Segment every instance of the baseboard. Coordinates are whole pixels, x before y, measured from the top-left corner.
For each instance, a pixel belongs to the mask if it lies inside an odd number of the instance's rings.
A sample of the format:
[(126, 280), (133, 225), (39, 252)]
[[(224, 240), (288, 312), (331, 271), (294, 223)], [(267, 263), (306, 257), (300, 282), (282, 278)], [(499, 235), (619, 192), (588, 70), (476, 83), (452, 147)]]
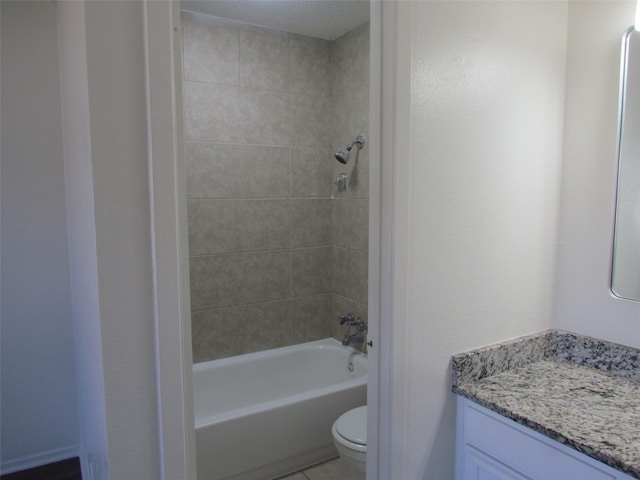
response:
[(20, 457), (16, 459), (5, 461), (0, 464), (0, 475), (3, 475), (33, 468), (52, 463), (74, 457), (78, 457), (82, 458), (80, 444), (70, 446), (32, 455)]

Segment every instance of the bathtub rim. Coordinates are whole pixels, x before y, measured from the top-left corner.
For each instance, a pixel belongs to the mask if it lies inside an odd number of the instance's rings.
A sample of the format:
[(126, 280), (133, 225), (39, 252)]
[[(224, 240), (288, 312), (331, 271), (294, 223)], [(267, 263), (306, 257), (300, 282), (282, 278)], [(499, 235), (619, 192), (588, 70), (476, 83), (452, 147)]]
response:
[(329, 348), (338, 347), (341, 349), (348, 349), (351, 353), (356, 352), (355, 358), (362, 358), (366, 363), (367, 354), (351, 346), (344, 346), (339, 341), (332, 337), (327, 338), (270, 349), (227, 357), (205, 361), (203, 362), (193, 363), (193, 372), (205, 370), (214, 363), (217, 365), (222, 366), (237, 363), (245, 363), (251, 360), (258, 360), (262, 358), (271, 356), (274, 353), (281, 353), (298, 350), (310, 347), (321, 348)]
[[(313, 389), (240, 408), (229, 410), (225, 412), (199, 416), (195, 406), (195, 393), (194, 396), (194, 424), (196, 429), (205, 427), (285, 406), (305, 401), (311, 398), (326, 396), (332, 393), (358, 387), (368, 383), (368, 368), (363, 375), (341, 382), (318, 388)], [(318, 348), (335, 348), (346, 349), (350, 351), (349, 355), (355, 351), (358, 363), (363, 362), (366, 368), (367, 354), (360, 351), (350, 346), (344, 346), (334, 338), (330, 337), (324, 339), (272, 349), (202, 362), (193, 364), (194, 378), (197, 371), (207, 370), (213, 363), (217, 366), (223, 366), (249, 362), (271, 356), (275, 353), (282, 353), (290, 351), (300, 350), (311, 347)]]

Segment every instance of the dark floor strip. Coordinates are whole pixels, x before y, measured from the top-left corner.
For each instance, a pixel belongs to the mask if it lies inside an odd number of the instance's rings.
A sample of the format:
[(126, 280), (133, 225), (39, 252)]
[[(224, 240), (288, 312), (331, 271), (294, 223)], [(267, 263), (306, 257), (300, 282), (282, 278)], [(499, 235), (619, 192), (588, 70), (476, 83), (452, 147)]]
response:
[(82, 480), (81, 470), (79, 457), (73, 458), (30, 469), (3, 475), (0, 476), (0, 480)]

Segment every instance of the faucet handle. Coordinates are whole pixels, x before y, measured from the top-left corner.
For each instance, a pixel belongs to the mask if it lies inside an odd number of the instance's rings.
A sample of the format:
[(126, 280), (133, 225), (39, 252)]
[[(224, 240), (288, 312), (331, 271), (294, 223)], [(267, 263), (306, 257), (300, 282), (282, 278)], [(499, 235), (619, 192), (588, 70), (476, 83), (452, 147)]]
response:
[(353, 324), (354, 321), (355, 323), (355, 318), (353, 314), (351, 313), (350, 313), (345, 316), (341, 316), (340, 319), (340, 324), (343, 325), (346, 323), (350, 324), (349, 325)]
[(358, 327), (359, 330), (368, 330), (368, 323), (360, 317), (355, 317), (351, 312), (348, 315), (340, 317), (340, 324), (342, 325), (346, 324), (353, 327)]

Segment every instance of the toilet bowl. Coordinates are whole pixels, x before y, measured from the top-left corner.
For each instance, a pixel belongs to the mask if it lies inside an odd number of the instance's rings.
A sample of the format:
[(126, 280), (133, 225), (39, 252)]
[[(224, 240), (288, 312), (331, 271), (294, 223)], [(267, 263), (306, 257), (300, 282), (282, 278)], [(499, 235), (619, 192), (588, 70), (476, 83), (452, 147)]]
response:
[(362, 472), (362, 479), (366, 471), (367, 441), (366, 436), (367, 414), (367, 406), (365, 405), (348, 411), (341, 415), (333, 424), (332, 429), (333, 442), (340, 456), (341, 460), (355, 472)]

